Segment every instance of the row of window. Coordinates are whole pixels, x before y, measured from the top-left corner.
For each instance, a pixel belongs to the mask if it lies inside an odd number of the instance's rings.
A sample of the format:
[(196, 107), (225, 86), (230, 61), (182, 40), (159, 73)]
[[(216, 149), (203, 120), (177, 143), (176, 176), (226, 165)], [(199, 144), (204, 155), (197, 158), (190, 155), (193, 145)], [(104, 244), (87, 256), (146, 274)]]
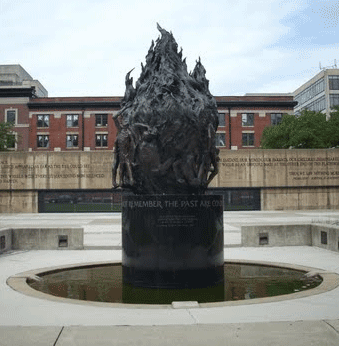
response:
[[(242, 116), (242, 126), (245, 127), (249, 127), (254, 126), (254, 113), (243, 113)], [(282, 119), (283, 114), (281, 113), (272, 113), (271, 116), (271, 125), (276, 125), (280, 123)], [(219, 125), (220, 127), (224, 127), (225, 125), (225, 113), (218, 113), (219, 117)]]
[[(66, 148), (77, 148), (79, 143), (79, 136), (75, 134), (66, 135)], [(37, 135), (37, 148), (48, 148), (50, 143), (50, 135)], [(108, 134), (96, 134), (95, 141), (96, 147), (108, 147)], [(254, 146), (254, 133), (242, 133), (242, 146)], [(216, 139), (215, 139), (217, 147), (226, 147), (226, 133), (216, 133)]]
[[(71, 135), (66, 135), (66, 147), (69, 148), (77, 148), (79, 143), (79, 136), (76, 134), (69, 134)], [(95, 141), (96, 147), (108, 147), (108, 135), (106, 134), (96, 134), (95, 139)], [(38, 135), (37, 138), (37, 147), (40, 148), (48, 148), (50, 143), (50, 136), (48, 135)]]
[[(242, 146), (245, 147), (250, 147), (254, 146), (254, 133), (242, 133)], [(226, 145), (226, 134), (224, 133), (216, 133), (216, 140), (215, 138), (216, 146), (219, 147), (225, 147)]]
[(322, 78), (295, 96), (295, 101), (297, 101), (299, 106), (303, 105), (306, 102), (325, 90), (325, 82), (324, 78)]
[[(50, 114), (42, 114), (37, 116), (37, 128), (48, 128), (50, 125)], [(68, 128), (73, 127), (79, 127), (79, 114), (66, 114), (66, 125)], [(95, 127), (103, 127), (107, 126), (108, 120), (108, 114), (95, 114)], [(254, 113), (242, 113), (242, 127), (254, 126)], [(16, 124), (16, 110), (7, 110), (6, 115), (6, 121)], [(271, 124), (274, 125), (278, 124), (281, 120), (282, 116), (281, 112), (276, 114), (271, 114)], [(219, 117), (219, 126), (224, 128), (225, 124), (225, 113), (218, 113)]]
[[(324, 77), (315, 83), (310, 86), (294, 97), (296, 102), (297, 101), (299, 106), (302, 106), (306, 102), (325, 90), (325, 82)], [(339, 90), (339, 75), (328, 75), (329, 83), (329, 90)], [(318, 102), (318, 104), (307, 105), (307, 109), (314, 111), (321, 111), (326, 108), (324, 99), (320, 98), (314, 102)]]
[[(326, 109), (326, 103), (325, 96), (322, 96), (316, 100), (306, 105), (305, 107), (301, 108), (301, 110), (302, 110), (306, 109), (311, 111), (320, 112)], [(329, 99), (330, 97), (330, 107), (332, 108), (335, 106), (339, 106), (339, 94), (330, 94)], [(300, 112), (301, 111), (297, 112), (300, 113)]]
[(304, 107), (300, 110), (302, 110), (306, 109), (311, 111), (320, 112), (326, 109), (326, 103), (325, 96), (323, 96), (308, 104)]
[[(50, 126), (50, 115), (48, 114), (37, 115), (37, 127), (40, 128), (45, 128)], [(66, 117), (66, 126), (69, 127), (78, 127), (79, 125), (79, 115), (77, 114), (67, 114)], [(95, 126), (98, 127), (102, 127), (107, 126), (108, 120), (108, 114), (96, 114), (95, 117)]]

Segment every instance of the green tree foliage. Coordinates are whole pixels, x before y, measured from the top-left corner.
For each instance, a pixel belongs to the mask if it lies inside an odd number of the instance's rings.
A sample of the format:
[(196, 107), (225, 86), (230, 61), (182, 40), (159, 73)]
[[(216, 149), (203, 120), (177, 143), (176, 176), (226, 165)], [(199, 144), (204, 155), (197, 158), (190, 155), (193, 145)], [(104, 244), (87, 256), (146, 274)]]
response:
[(328, 135), (330, 139), (330, 147), (338, 147), (339, 149), (339, 107), (336, 107), (334, 111), (332, 113), (331, 111), (331, 116), (328, 122), (328, 128), (329, 126)]
[(282, 122), (278, 125), (271, 126), (264, 129), (261, 139), (261, 147), (264, 149), (284, 149), (290, 147), (290, 139), (293, 128), (295, 124), (295, 115), (285, 114), (283, 117)]
[(267, 127), (264, 129), (261, 141), (261, 147), (264, 149), (286, 149), (292, 147), (297, 149), (316, 148), (329, 148), (339, 146), (339, 109), (338, 109), (331, 113), (331, 117), (329, 121), (326, 121), (326, 115), (320, 112), (316, 112), (305, 110), (297, 118), (293, 115), (285, 114), (283, 117), (282, 122), (278, 125)]
[(13, 147), (15, 144), (15, 137), (12, 132), (13, 130), (13, 123), (3, 122), (1, 123), (0, 124), (0, 151), (5, 151), (9, 148)]

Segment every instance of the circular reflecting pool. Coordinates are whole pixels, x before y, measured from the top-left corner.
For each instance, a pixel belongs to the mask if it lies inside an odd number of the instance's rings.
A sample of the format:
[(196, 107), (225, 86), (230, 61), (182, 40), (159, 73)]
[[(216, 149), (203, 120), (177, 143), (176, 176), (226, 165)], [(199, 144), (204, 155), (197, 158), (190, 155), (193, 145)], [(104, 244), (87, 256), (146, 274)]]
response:
[(311, 289), (317, 287), (323, 281), (319, 275), (308, 275), (306, 271), (292, 269), (273, 266), (248, 263), (225, 263), (224, 265), (224, 283), (217, 286), (195, 289), (150, 289), (135, 287), (123, 283), (122, 276), (122, 266), (118, 263), (89, 265), (80, 267), (59, 269), (43, 272), (32, 278), (27, 279), (27, 284), (36, 290), (55, 296), (79, 300), (115, 303), (140, 304), (170, 304), (174, 301), (195, 301), (203, 303), (244, 300), (284, 295)]

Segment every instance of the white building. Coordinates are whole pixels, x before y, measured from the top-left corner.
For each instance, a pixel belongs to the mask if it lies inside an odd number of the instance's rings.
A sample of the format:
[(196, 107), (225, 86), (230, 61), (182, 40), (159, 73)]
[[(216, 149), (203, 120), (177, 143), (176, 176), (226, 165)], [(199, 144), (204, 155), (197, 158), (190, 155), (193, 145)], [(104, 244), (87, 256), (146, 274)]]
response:
[(327, 118), (329, 118), (331, 110), (334, 106), (339, 106), (339, 69), (335, 68), (329, 68), (322, 70), (314, 77), (294, 91), (294, 100), (298, 102), (297, 106), (294, 109), (295, 114), (299, 114), (302, 110), (307, 109), (313, 111), (322, 112), (326, 114)]
[(16, 89), (29, 88), (34, 87), (35, 91), (35, 97), (48, 97), (48, 92), (44, 87), (38, 80), (34, 80), (22, 67), (22, 66), (18, 64), (14, 65), (0, 65), (0, 89), (10, 89), (14, 91)]

